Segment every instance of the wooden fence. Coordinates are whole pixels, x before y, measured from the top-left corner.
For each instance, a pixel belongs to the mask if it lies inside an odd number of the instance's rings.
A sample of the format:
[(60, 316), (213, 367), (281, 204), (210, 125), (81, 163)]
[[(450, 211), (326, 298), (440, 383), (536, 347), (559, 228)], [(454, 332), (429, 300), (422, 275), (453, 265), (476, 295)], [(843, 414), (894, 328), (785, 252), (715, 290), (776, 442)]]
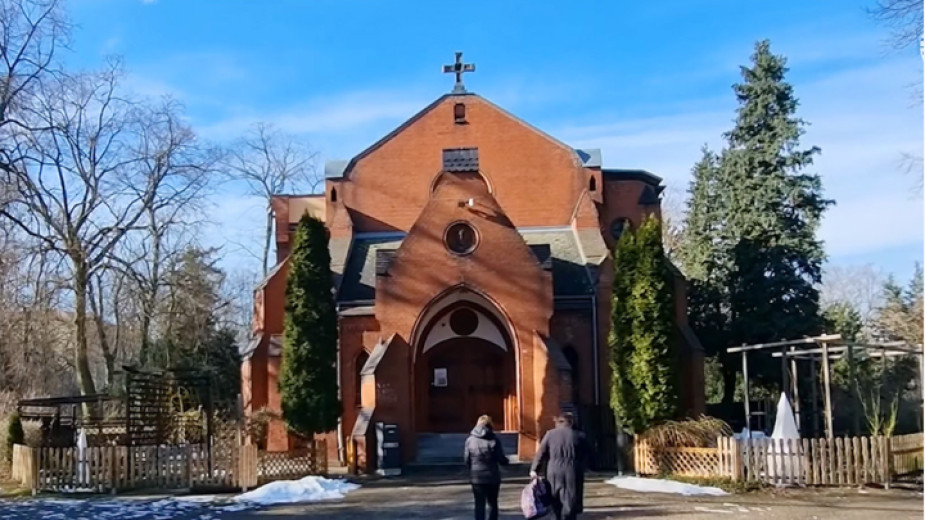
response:
[[(211, 446), (211, 454), (207, 445), (153, 446), (107, 446), (86, 448), (82, 456), (76, 448), (32, 448), (21, 445), (14, 445), (13, 462), (13, 479), (34, 491), (73, 491), (96, 492), (137, 489), (252, 488), (263, 482), (326, 473), (328, 468), (324, 441), (318, 441), (312, 448), (301, 451), (295, 455), (259, 452), (254, 444)], [(283, 460), (289, 464), (273, 463)]]
[(718, 447), (680, 447), (653, 449), (647, 441), (637, 438), (634, 447), (634, 457), (637, 473), (643, 475), (670, 474), (694, 477), (703, 477), (726, 476), (732, 478), (735, 472), (736, 459), (729, 455), (736, 452), (729, 449), (730, 440), (723, 438), (718, 439)]
[(700, 477), (724, 477), (736, 480), (754, 480), (776, 485), (823, 486), (861, 485), (872, 483), (888, 485), (894, 478), (923, 471), (923, 433), (891, 437), (861, 437), (826, 439), (762, 439), (736, 440), (732, 438), (719, 438), (714, 447), (696, 448), (671, 448), (653, 449), (646, 441), (637, 439), (635, 449), (636, 471), (642, 475), (669, 474)]
[(257, 478), (260, 483), (274, 480), (289, 479), (297, 479), (307, 475), (327, 473), (327, 458), (325, 440), (320, 440), (315, 443), (314, 447), (284, 452), (259, 452), (257, 463)]

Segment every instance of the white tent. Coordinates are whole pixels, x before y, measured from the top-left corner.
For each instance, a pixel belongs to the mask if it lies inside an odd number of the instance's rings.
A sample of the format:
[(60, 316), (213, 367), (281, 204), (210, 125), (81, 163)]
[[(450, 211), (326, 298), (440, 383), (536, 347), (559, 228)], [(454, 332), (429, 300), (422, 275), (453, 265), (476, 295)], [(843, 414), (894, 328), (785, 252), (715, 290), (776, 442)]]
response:
[[(778, 403), (775, 424), (771, 437), (771, 444), (769, 448), (767, 462), (767, 472), (769, 476), (777, 476), (778, 471), (785, 475), (802, 473), (802, 462), (797, 444), (785, 443), (781, 446), (780, 439), (798, 439), (800, 438), (792, 408), (786, 394), (782, 393)], [(792, 451), (797, 457), (791, 457), (792, 446), (796, 451)]]

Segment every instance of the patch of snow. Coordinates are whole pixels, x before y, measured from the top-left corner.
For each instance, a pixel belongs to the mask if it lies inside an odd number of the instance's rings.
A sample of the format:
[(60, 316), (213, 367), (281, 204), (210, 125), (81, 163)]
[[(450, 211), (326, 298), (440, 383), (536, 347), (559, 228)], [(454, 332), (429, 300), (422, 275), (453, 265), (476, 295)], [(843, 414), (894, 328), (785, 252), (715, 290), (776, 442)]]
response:
[(736, 440), (742, 440), (750, 438), (755, 439), (762, 439), (767, 437), (763, 431), (751, 431), (747, 428), (743, 428), (741, 432), (732, 434)]
[(220, 499), (215, 495), (186, 495), (184, 496), (180, 496), (172, 497), (172, 499), (181, 502), (205, 503), (209, 503), (214, 502)]
[(298, 480), (278, 481), (272, 482), (248, 492), (244, 493), (233, 498), (234, 502), (244, 502), (264, 505), (286, 503), (312, 502), (326, 500), (335, 500), (344, 498), (345, 494), (356, 489), (361, 486), (339, 479), (328, 479), (316, 476), (308, 476)]
[(720, 488), (700, 486), (669, 480), (632, 477), (615, 477), (606, 481), (606, 483), (617, 487), (623, 489), (640, 492), (649, 492), (679, 494), (685, 496), (705, 495), (712, 496), (724, 496), (729, 494)]

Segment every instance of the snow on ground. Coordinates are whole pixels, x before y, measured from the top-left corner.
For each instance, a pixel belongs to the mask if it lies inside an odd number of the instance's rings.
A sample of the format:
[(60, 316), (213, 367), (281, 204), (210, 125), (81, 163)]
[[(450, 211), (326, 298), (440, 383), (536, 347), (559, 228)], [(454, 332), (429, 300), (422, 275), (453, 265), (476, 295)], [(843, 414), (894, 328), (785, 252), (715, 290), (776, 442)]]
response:
[(254, 504), (232, 503), (227, 499), (211, 496), (187, 496), (158, 499), (134, 497), (116, 498), (91, 497), (80, 499), (42, 498), (19, 500), (0, 500), (0, 519), (5, 520), (207, 520), (220, 520), (225, 513), (258, 507)]
[(272, 482), (246, 493), (239, 495), (234, 498), (236, 502), (265, 505), (274, 504), (308, 502), (342, 499), (349, 492), (359, 488), (359, 485), (339, 479), (328, 479), (316, 476), (308, 476), (298, 480), (278, 481)]
[(360, 486), (341, 480), (332, 480), (311, 476), (299, 480), (273, 482), (246, 493), (232, 497), (211, 495), (190, 495), (161, 498), (153, 497), (119, 497), (115, 498), (98, 495), (79, 497), (74, 494), (59, 498), (36, 498), (5, 500), (0, 499), (0, 520), (221, 520), (227, 513), (258, 508), (263, 505), (341, 499), (349, 492)]
[(721, 489), (713, 487), (706, 487), (669, 480), (647, 478), (631, 477), (614, 477), (605, 482), (619, 488), (629, 490), (640, 492), (649, 492), (679, 494), (685, 496), (701, 495), (718, 496), (723, 496), (729, 494)]

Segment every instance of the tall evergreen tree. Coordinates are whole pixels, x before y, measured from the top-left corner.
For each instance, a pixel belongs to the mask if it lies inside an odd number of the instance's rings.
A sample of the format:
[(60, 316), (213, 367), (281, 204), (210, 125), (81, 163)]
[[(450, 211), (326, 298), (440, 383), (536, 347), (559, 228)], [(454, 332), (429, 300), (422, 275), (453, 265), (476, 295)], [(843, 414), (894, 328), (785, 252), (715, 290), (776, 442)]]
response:
[[(798, 105), (791, 85), (785, 81), (786, 59), (771, 53), (769, 41), (759, 41), (751, 58), (751, 67), (742, 67), (743, 82), (733, 86), (739, 103), (735, 127), (725, 135), (727, 146), (717, 159), (707, 151), (695, 170), (690, 192), (688, 223), (680, 255), (686, 272), (692, 282), (690, 303), (691, 321), (712, 355), (716, 354), (723, 363), (724, 401), (732, 402), (738, 360), (728, 359), (724, 351), (729, 346), (798, 337), (820, 332), (822, 326), (816, 284), (820, 282), (824, 250), (816, 235), (822, 214), (831, 201), (823, 199), (819, 176), (803, 172), (820, 150), (816, 147), (801, 150), (800, 141), (806, 123), (795, 115)], [(778, 380), (780, 363), (755, 358), (755, 376), (768, 382)]]
[(336, 427), (341, 407), (337, 395), (336, 365), (337, 339), (336, 313), (333, 293), (327, 232), (320, 220), (305, 214), (299, 222), (294, 239), (289, 264), (286, 293), (283, 354), (280, 383), (283, 416), (292, 431), (305, 435), (329, 431)]
[(657, 218), (651, 217), (645, 220), (636, 231), (625, 231), (615, 250), (612, 320), (610, 340), (612, 377), (611, 404), (623, 428), (631, 432), (641, 432), (663, 421), (674, 418), (678, 410), (678, 360), (675, 347), (673, 311), (672, 279), (663, 250), (660, 223)]

